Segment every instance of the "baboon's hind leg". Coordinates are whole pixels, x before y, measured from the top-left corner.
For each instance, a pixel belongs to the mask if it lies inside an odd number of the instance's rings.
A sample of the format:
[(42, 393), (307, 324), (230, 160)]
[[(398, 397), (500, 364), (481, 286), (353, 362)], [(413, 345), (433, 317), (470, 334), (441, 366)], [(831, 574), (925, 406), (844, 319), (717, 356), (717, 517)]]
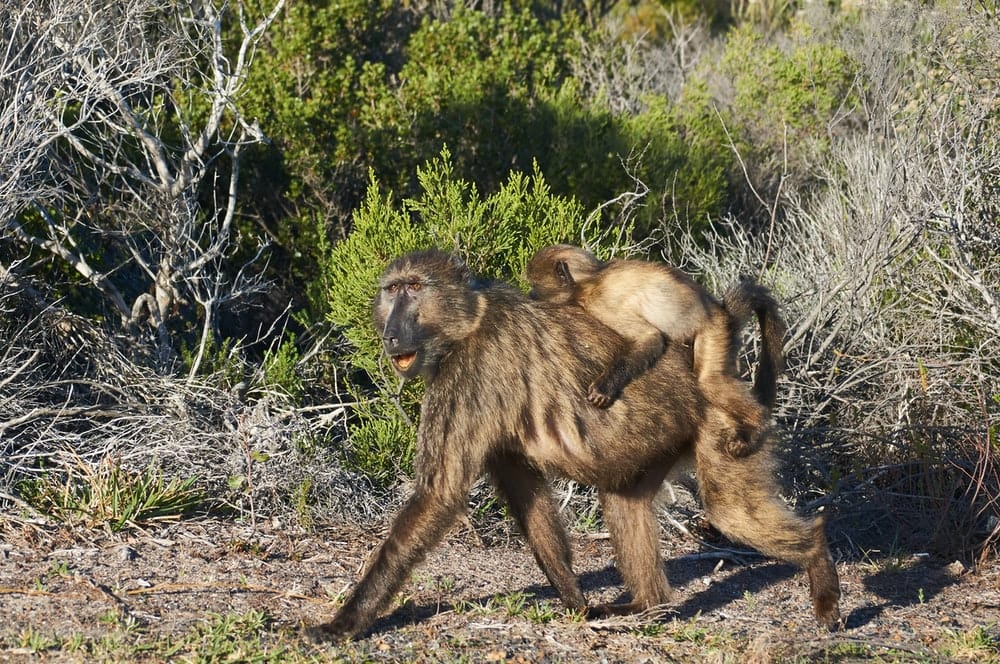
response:
[(695, 372), (698, 382), (708, 401), (727, 413), (731, 420), (726, 435), (720, 437), (719, 441), (732, 456), (739, 457), (748, 455), (760, 448), (765, 437), (768, 417), (767, 409), (754, 397), (748, 384), (737, 376), (734, 346), (727, 314), (720, 308), (709, 315), (708, 322), (695, 338), (693, 351)]
[(767, 555), (796, 564), (806, 570), (810, 581), (810, 591), (815, 617), (821, 625), (834, 630), (840, 624), (839, 601), (840, 595), (839, 578), (827, 544), (822, 518), (805, 518), (797, 515), (777, 498), (778, 487), (774, 483), (769, 454), (759, 454), (743, 459), (733, 459), (718, 450), (717, 442), (701, 438), (696, 448), (696, 460), (699, 488), (709, 521), (728, 537), (750, 545)]
[(608, 528), (616, 556), (616, 562), (625, 584), (632, 596), (631, 601), (623, 604), (607, 604), (594, 607), (590, 612), (592, 617), (639, 612), (666, 603), (671, 599), (672, 592), (664, 572), (664, 566), (659, 550), (659, 527), (653, 507), (653, 501), (666, 475), (666, 465), (649, 470), (634, 486), (620, 490), (600, 492), (605, 524)]
[(550, 488), (544, 477), (518, 459), (501, 456), (492, 460), (488, 466), (498, 490), (506, 500), (512, 514), (530, 545), (537, 562), (568, 609), (581, 610), (586, 608), (586, 601), (580, 589), (578, 580), (571, 568), (571, 553), (565, 529), (552, 497)]

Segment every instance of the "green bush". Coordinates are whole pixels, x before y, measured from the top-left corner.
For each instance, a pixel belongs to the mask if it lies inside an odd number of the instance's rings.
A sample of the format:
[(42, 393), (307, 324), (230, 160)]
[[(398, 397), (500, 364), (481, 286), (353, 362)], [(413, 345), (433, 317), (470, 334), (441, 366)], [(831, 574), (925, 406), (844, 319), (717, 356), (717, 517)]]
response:
[(805, 180), (816, 162), (828, 153), (832, 137), (849, 127), (845, 120), (858, 105), (858, 96), (854, 86), (858, 65), (840, 46), (829, 41), (812, 40), (805, 28), (789, 33), (790, 41), (782, 47), (769, 41), (748, 22), (729, 32), (719, 72), (731, 79), (734, 97), (723, 115), (741, 155), (751, 169), (762, 172), (761, 180), (776, 181), (783, 168), (797, 181)]
[(856, 66), (841, 47), (828, 42), (813, 42), (805, 40), (795, 43), (787, 50), (768, 42), (751, 25), (742, 25), (729, 33), (722, 63), (723, 70), (733, 76), (735, 91), (734, 107), (747, 118), (763, 124), (783, 124), (796, 131), (816, 135), (824, 134), (837, 110), (850, 100), (850, 90), (855, 78)]
[(355, 380), (351, 388), (359, 403), (349, 427), (348, 462), (383, 486), (396, 478), (399, 470), (409, 471), (422, 388), (417, 380), (400, 387), (388, 364), (381, 361), (381, 344), (371, 322), (371, 306), (379, 275), (386, 265), (399, 255), (419, 248), (438, 247), (461, 255), (476, 274), (523, 285), (523, 270), (534, 251), (551, 243), (592, 240), (580, 203), (553, 194), (537, 167), (530, 175), (514, 171), (493, 195), (482, 196), (474, 185), (457, 177), (448, 150), (416, 172), (421, 191), (415, 197), (396, 203), (373, 176), (365, 200), (353, 217), (353, 233), (329, 252), (324, 272), (328, 290), (329, 319), (340, 328), (353, 349), (349, 361), (370, 380), (370, 389), (360, 388)]
[(254, 155), (251, 178), (271, 186), (247, 193), (257, 199), (273, 193), (274, 185), (287, 188), (286, 193), (294, 200), (314, 194), (320, 197), (336, 196), (335, 186), (345, 184), (341, 164), (355, 160), (362, 139), (358, 120), (362, 107), (387, 93), (384, 76), (372, 76), (373, 61), (384, 69), (384, 61), (397, 55), (408, 28), (397, 7), (387, 0), (370, 1), (352, 0), (334, 3), (310, 0), (289, 4), (283, 19), (275, 25), (251, 69), (242, 102), (246, 115), (256, 119), (274, 144), (268, 153)]
[(723, 130), (705, 95), (692, 86), (678, 105), (672, 105), (664, 97), (653, 97), (647, 100), (646, 107), (642, 112), (622, 119), (624, 143), (643, 154), (637, 174), (650, 188), (649, 205), (637, 221), (639, 233), (659, 227), (673, 216), (698, 228), (720, 212), (727, 196), (726, 170), (731, 161), (730, 153), (725, 147)]
[[(649, 203), (635, 220), (640, 239), (661, 224), (663, 200), (684, 219), (701, 219), (718, 211), (727, 191), (721, 159), (730, 159), (716, 130), (706, 132), (700, 118), (714, 116), (704, 97), (694, 111), (652, 98), (642, 114), (613, 113), (608, 99), (590, 96), (572, 76), (572, 62), (589, 33), (570, 11), (554, 18), (523, 3), (510, 3), (494, 14), (457, 7), (446, 20), (399, 9), (398, 3), (342, 3), (336, 7), (309, 0), (294, 5), (256, 61), (244, 100), (247, 116), (257, 118), (273, 144), (250, 155), (244, 168), (247, 216), (266, 226), (277, 247), (271, 265), (280, 281), (315, 283), (318, 238), (342, 239), (352, 227), (346, 213), (362, 204), (370, 171), (382, 186), (404, 197), (418, 197), (421, 185), (413, 174), (447, 144), (455, 169), (485, 195), (498, 191), (511, 170), (530, 172), (536, 162), (555, 194), (576, 197), (586, 208), (594, 207), (633, 187), (632, 174), (650, 187)], [(323, 312), (325, 296), (309, 289), (291, 288), (290, 297), (306, 295), (314, 312)], [(635, 172), (629, 174), (621, 164), (628, 159)]]
[[(613, 113), (608, 98), (589, 97), (569, 72), (580, 41), (591, 35), (568, 16), (557, 22), (542, 22), (526, 10), (505, 12), (498, 17), (461, 9), (446, 22), (426, 20), (412, 36), (406, 49), (407, 59), (399, 77), (407, 83), (361, 118), (374, 130), (367, 140), (379, 179), (407, 192), (415, 166), (430, 158), (446, 143), (453, 154), (455, 168), (484, 192), (494, 192), (511, 169), (522, 170), (537, 162), (555, 193), (577, 197), (586, 207), (594, 207), (634, 186), (631, 177), (637, 177), (650, 188), (649, 205), (636, 219), (636, 232), (641, 238), (660, 225), (662, 214), (659, 203), (666, 195), (683, 219), (697, 219), (718, 211), (727, 185), (718, 158), (728, 154), (714, 132), (707, 141), (692, 135), (686, 122), (697, 117), (661, 97), (649, 98), (642, 113)], [(635, 171), (629, 174), (623, 166), (626, 160)], [(706, 114), (709, 106), (703, 103), (699, 110)]]
[[(359, 108), (359, 122), (366, 132), (365, 147), (378, 176), (388, 184), (399, 187), (410, 185), (416, 167), (439, 152), (443, 143), (450, 147), (457, 170), (477, 184), (481, 191), (495, 191), (511, 167), (525, 170), (547, 145), (548, 113), (538, 99), (557, 87), (568, 71), (567, 58), (576, 48), (571, 25), (558, 21), (542, 21), (526, 9), (509, 8), (495, 16), (458, 7), (446, 21), (426, 17), (410, 38), (405, 49), (406, 60), (397, 76), (400, 82), (389, 94), (380, 95), (374, 85), (371, 103)], [(386, 72), (373, 70), (372, 83)]]

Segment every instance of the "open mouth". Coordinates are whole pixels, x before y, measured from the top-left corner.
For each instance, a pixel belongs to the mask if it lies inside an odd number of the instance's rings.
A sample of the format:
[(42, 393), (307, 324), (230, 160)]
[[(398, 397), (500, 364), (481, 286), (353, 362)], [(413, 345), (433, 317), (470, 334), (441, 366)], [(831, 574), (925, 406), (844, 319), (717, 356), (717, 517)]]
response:
[(405, 354), (392, 356), (392, 361), (399, 370), (405, 372), (413, 365), (416, 359), (416, 352)]

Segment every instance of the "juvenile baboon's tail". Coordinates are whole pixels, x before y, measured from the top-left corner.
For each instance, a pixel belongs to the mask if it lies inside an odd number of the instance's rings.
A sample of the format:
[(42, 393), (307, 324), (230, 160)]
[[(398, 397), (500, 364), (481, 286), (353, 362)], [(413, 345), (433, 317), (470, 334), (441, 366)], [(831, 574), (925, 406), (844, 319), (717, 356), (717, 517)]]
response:
[(759, 284), (751, 277), (743, 276), (738, 283), (729, 288), (723, 297), (723, 304), (730, 316), (730, 332), (734, 349), (739, 346), (740, 334), (751, 314), (756, 314), (761, 330), (761, 353), (754, 377), (753, 392), (760, 403), (769, 409), (773, 409), (776, 400), (777, 378), (784, 371), (783, 340), (788, 328), (778, 309), (778, 304), (767, 288)]

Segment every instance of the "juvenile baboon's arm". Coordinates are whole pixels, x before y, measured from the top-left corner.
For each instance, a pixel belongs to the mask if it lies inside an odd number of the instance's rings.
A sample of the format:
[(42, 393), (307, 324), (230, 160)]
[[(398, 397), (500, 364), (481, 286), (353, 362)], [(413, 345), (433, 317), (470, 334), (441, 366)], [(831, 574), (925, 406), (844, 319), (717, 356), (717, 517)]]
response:
[(615, 359), (589, 387), (588, 400), (596, 406), (603, 408), (609, 407), (620, 395), (622, 390), (634, 379), (652, 367), (663, 354), (666, 348), (666, 339), (661, 333), (646, 335), (633, 342), (624, 344), (616, 355)]

